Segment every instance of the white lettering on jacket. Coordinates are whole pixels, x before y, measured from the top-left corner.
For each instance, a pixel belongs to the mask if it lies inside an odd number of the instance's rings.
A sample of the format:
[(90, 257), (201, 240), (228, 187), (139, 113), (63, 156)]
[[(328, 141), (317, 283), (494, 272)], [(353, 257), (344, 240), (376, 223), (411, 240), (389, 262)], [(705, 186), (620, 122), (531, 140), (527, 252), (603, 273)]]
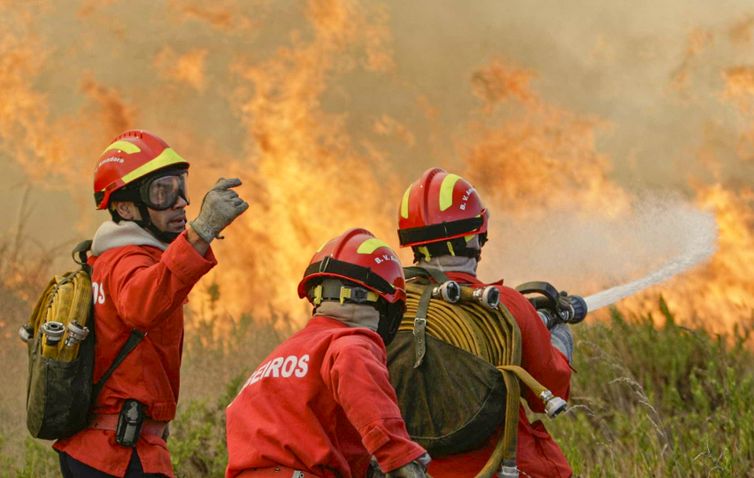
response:
[(307, 375), (308, 369), (309, 355), (304, 353), (301, 357), (292, 355), (285, 357), (277, 357), (259, 366), (247, 381), (243, 388), (254, 383), (264, 378), (289, 378), (293, 376), (298, 378), (302, 378)]
[(92, 282), (93, 303), (95, 304), (99, 303), (104, 305), (105, 299), (104, 287), (100, 283), (96, 282)]

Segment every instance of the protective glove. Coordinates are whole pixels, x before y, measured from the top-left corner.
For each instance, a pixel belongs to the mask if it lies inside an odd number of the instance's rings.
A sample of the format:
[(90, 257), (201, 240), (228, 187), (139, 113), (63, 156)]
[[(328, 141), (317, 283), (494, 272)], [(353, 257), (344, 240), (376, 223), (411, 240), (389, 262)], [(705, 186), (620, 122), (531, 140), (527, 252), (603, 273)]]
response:
[(428, 476), (425, 471), (425, 468), (417, 461), (413, 461), (395, 470), (391, 471), (386, 474), (386, 478), (424, 478)]
[(230, 189), (242, 184), (239, 178), (220, 178), (210, 191), (208, 191), (204, 197), (199, 214), (190, 224), (196, 233), (207, 243), (211, 242), (225, 228), (249, 207), (248, 203), (241, 199), (236, 192)]
[(552, 345), (562, 352), (566, 357), (569, 363), (571, 363), (574, 350), (574, 342), (572, 334), (568, 325), (563, 323), (559, 323), (550, 330), (551, 336), (551, 341)]
[(431, 461), (430, 454), (426, 453), (415, 460), (409, 463), (387, 473), (383, 473), (380, 469), (375, 458), (373, 457), (371, 462), (369, 471), (367, 474), (367, 478), (431, 478), (429, 474), (426, 473), (426, 469)]

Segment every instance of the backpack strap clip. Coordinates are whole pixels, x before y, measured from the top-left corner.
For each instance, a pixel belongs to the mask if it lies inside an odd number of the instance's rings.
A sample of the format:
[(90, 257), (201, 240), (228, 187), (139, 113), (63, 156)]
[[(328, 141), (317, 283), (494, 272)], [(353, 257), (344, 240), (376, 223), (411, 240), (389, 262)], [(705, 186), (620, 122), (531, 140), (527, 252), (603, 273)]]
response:
[(422, 293), (414, 322), (414, 327), (413, 331), (415, 347), (415, 362), (413, 367), (416, 369), (421, 366), (426, 352), (426, 335), (427, 315), (433, 288), (432, 286), (427, 286)]

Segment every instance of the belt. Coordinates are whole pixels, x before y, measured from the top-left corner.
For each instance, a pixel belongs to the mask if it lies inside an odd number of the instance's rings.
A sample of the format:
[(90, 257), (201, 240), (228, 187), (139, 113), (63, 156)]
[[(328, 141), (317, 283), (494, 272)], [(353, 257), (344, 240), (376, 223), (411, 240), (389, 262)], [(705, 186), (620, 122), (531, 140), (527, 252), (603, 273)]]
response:
[[(114, 431), (116, 431), (119, 416), (116, 414), (96, 414), (91, 417), (88, 427), (90, 428)], [(154, 435), (165, 439), (167, 435), (168, 423), (169, 422), (157, 421), (147, 418), (143, 422), (140, 434), (145, 434)]]
[(301, 471), (282, 466), (273, 466), (275, 467), (257, 468), (246, 469), (236, 476), (236, 478), (313, 478), (319, 478), (310, 473), (305, 473)]

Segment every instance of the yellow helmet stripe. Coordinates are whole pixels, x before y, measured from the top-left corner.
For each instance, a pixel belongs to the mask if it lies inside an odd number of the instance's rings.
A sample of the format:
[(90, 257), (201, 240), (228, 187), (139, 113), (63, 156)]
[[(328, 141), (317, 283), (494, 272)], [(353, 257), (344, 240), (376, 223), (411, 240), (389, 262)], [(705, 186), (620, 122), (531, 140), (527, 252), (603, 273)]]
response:
[(362, 254), (371, 254), (377, 249), (381, 247), (386, 247), (390, 250), (390, 246), (385, 242), (379, 239), (375, 238), (371, 238), (364, 241), (357, 249), (357, 253)]
[(410, 185), (406, 190), (402, 198), (400, 212), (402, 218), (408, 219), (409, 215), (409, 198), (411, 190), (413, 185)]
[(461, 179), (460, 176), (453, 174), (448, 174), (443, 180), (440, 188), (439, 203), (440, 211), (444, 211), (450, 207), (453, 203), (453, 193), (454, 187), (457, 181)]
[(140, 152), (141, 150), (137, 145), (131, 142), (123, 140), (118, 140), (109, 145), (102, 153), (103, 154), (108, 151), (113, 150), (121, 150), (129, 154)]
[(122, 180), (126, 184), (134, 180), (144, 176), (152, 172), (170, 165), (182, 163), (188, 163), (171, 148), (165, 148), (159, 155), (152, 160), (146, 163), (123, 176)]

